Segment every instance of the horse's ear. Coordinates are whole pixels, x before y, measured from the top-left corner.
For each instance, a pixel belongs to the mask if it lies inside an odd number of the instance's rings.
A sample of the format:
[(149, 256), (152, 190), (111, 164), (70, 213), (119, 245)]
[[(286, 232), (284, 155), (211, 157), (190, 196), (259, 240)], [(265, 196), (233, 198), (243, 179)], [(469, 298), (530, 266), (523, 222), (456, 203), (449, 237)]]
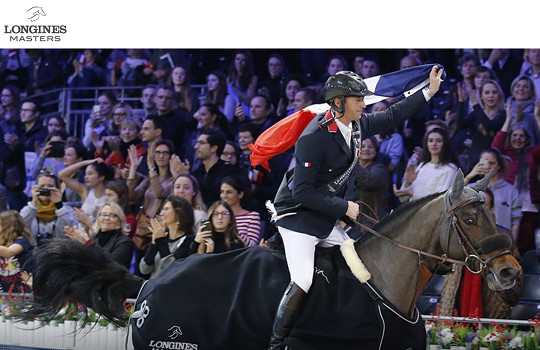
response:
[(450, 199), (450, 203), (453, 204), (458, 203), (461, 198), (463, 194), (464, 186), (464, 177), (463, 173), (461, 169), (459, 169), (454, 180), (454, 181), (451, 192)]
[(480, 191), (484, 192), (486, 189), (491, 179), (494, 174), (494, 170), (491, 170), (483, 179), (478, 182), (473, 186), (472, 187), (475, 191), (480, 192)]

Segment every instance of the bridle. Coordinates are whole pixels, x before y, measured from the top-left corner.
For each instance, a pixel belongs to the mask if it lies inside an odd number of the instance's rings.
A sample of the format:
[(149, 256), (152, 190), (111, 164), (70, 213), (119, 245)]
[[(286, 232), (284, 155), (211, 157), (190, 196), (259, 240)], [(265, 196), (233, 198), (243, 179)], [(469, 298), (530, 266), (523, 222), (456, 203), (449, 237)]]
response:
[[(402, 249), (408, 250), (415, 253), (419, 256), (424, 256), (440, 260), (440, 263), (452, 263), (464, 266), (471, 272), (475, 274), (480, 274), (487, 266), (490, 262), (500, 257), (508, 254), (512, 254), (510, 250), (506, 250), (486, 259), (482, 259), (479, 252), (472, 244), (469, 238), (458, 223), (458, 220), (455, 214), (455, 210), (477, 201), (481, 200), (480, 195), (464, 199), (453, 205), (449, 205), (449, 191), (447, 191), (444, 198), (446, 214), (451, 217), (450, 222), (446, 252), (440, 256), (411, 247), (398, 242), (393, 239), (383, 235), (367, 226), (361, 223), (356, 220), (352, 220), (356, 225), (369, 232), (379, 238), (388, 241), (393, 245)], [(466, 256), (464, 261), (455, 259), (448, 257), (448, 251), (450, 243), (451, 232), (452, 227), (457, 234), (458, 241)], [(362, 213), (361, 214), (373, 221), (373, 219), (368, 217), (366, 214)]]
[[(459, 262), (460, 265), (464, 265), (469, 271), (475, 274), (480, 274), (487, 266), (490, 262), (500, 257), (508, 254), (512, 254), (510, 250), (508, 249), (486, 259), (482, 259), (479, 252), (472, 244), (469, 238), (458, 223), (457, 217), (455, 214), (455, 209), (462, 207), (479, 200), (479, 196), (465, 199), (447, 208), (447, 203), (449, 203), (448, 196), (449, 191), (445, 195), (445, 204), (446, 212), (451, 218), (451, 227), (453, 227), (458, 236), (458, 241), (466, 256), (465, 260), (463, 262)], [(446, 251), (448, 252), (451, 235), (449, 231)], [(473, 268), (477, 265), (477, 269)], [(457, 264), (458, 262), (452, 261)], [(488, 251), (483, 253), (489, 253)]]

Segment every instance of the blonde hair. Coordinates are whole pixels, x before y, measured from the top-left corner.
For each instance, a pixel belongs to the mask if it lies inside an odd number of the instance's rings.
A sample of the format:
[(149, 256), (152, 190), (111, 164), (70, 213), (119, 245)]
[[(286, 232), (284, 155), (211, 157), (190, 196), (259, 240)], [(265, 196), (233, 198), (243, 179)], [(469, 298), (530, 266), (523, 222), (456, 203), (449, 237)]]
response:
[(118, 215), (118, 216), (120, 220), (120, 227), (124, 234), (129, 234), (130, 230), (127, 226), (126, 217), (124, 212), (122, 208), (117, 203), (109, 202), (105, 202), (104, 204), (100, 206), (97, 212), (96, 216), (96, 220), (93, 226), (92, 225), (92, 230), (97, 233), (96, 234), (100, 232), (101, 228), (99, 222), (99, 216), (103, 208), (107, 206), (112, 208), (114, 212), (114, 214)]
[(8, 246), (12, 245), (17, 238), (21, 236), (28, 238), (28, 239), (33, 247), (35, 245), (34, 240), (30, 231), (26, 226), (24, 221), (22, 217), (17, 210), (11, 210), (0, 213), (0, 225), (1, 229), (0, 234), (0, 245), (4, 246)]

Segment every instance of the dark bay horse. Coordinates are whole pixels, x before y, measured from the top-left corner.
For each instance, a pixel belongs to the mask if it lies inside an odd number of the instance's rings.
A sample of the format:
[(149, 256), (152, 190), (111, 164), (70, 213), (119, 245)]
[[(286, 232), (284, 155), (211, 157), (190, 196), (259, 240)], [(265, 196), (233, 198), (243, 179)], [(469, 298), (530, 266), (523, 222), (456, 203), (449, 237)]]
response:
[[(291, 349), (425, 349), (425, 328), (415, 304), (433, 271), (448, 269), (448, 263), (462, 264), (485, 277), (493, 290), (502, 290), (512, 287), (522, 268), (508, 250), (510, 243), (508, 236), (497, 233), (493, 214), (484, 205), (484, 193), (490, 176), (473, 188), (464, 187), (463, 175), (460, 171), (451, 189), (402, 206), (373, 227), (381, 237), (370, 236), (357, 242), (349, 241), (339, 247), (317, 250), (313, 286), (298, 319), (285, 342)], [(68, 302), (81, 302), (118, 324), (126, 324), (122, 303), (125, 298), (137, 296), (135, 311), (130, 320), (134, 349), (267, 349), (274, 315), (281, 296), (289, 281), (288, 271), (283, 253), (265, 248), (255, 247), (219, 254), (194, 255), (175, 262), (157, 277), (146, 282), (132, 275), (95, 247), (87, 247), (68, 240), (60, 240), (44, 245), (35, 251), (34, 294), (35, 303), (22, 317), (27, 318), (54, 314)]]

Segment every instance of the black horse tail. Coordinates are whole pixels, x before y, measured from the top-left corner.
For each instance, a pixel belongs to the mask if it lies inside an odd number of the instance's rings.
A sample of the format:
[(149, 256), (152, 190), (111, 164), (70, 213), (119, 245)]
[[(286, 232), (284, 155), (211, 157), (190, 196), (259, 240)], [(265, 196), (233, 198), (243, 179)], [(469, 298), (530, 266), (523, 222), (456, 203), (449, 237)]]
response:
[(34, 266), (32, 287), (34, 295), (33, 301), (19, 317), (26, 320), (38, 318), (52, 319), (67, 303), (82, 304), (92, 309), (110, 321), (119, 326), (125, 326), (129, 318), (126, 314), (124, 304), (125, 298), (134, 298), (144, 283), (143, 279), (130, 273), (125, 267), (115, 262), (110, 255), (98, 247), (94, 246), (88, 246), (66, 239), (54, 239), (35, 249), (32, 257)]

